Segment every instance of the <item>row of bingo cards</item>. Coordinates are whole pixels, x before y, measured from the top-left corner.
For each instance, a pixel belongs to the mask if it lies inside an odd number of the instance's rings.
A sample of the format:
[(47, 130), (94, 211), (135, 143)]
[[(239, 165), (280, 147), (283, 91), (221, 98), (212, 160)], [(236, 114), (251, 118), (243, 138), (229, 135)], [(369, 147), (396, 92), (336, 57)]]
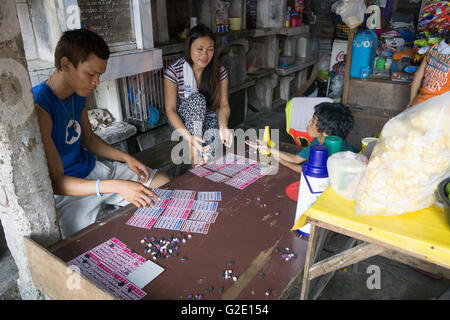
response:
[[(197, 200), (192, 200), (196, 193), (195, 191), (187, 190), (176, 190), (171, 193), (167, 192), (172, 190), (159, 189), (155, 189), (159, 195), (165, 195), (171, 199), (163, 199), (155, 201), (155, 205), (147, 208), (138, 208), (130, 219), (125, 223), (128, 225), (148, 229), (153, 227), (172, 230), (182, 230), (185, 224), (190, 224), (194, 221), (198, 221), (206, 223), (214, 223), (218, 215), (218, 201), (222, 200), (221, 192), (197, 192)], [(202, 228), (192, 228), (192, 232), (197, 232), (206, 233), (209, 229), (209, 225)]]
[(154, 224), (154, 228), (168, 229), (171, 230), (181, 230), (181, 228), (186, 220), (181, 218), (174, 218), (163, 216)]
[(157, 200), (155, 204), (155, 206), (161, 206), (159, 201), (167, 200), (172, 199), (194, 199), (196, 194), (196, 191), (190, 190), (176, 190), (162, 189), (156, 188), (158, 189), (153, 189), (153, 193), (154, 192), (159, 196), (161, 200)]
[[(235, 176), (237, 174), (242, 171), (242, 168), (238, 167), (239, 165), (238, 166), (230, 165), (231, 166), (227, 166), (219, 170), (219, 173), (231, 177)], [(248, 165), (243, 165), (246, 166)]]
[(192, 210), (200, 210), (207, 211), (216, 212), (218, 207), (218, 202), (210, 201), (209, 201), (198, 200), (194, 201), (192, 206)]
[(204, 176), (212, 173), (213, 172), (203, 167), (199, 166), (199, 167), (191, 169), (188, 171), (200, 177), (202, 177)]
[[(176, 200), (183, 199), (194, 199), (196, 192), (191, 190), (179, 190), (157, 189), (152, 190), (160, 197), (160, 200), (154, 200), (154, 205), (147, 207), (142, 207), (137, 209), (134, 214), (126, 223), (128, 225), (148, 229), (152, 228), (155, 223), (164, 210), (171, 203)], [(190, 212), (188, 210), (187, 214)]]
[(239, 189), (242, 190), (265, 175), (273, 173), (276, 171), (276, 167), (269, 165), (261, 163), (257, 163), (257, 164), (250, 166), (246, 168), (241, 172), (235, 175), (234, 177), (224, 183), (226, 184)]
[(251, 184), (259, 179), (263, 175), (254, 175), (250, 173), (243, 171), (232, 178), (225, 183), (226, 184), (239, 189), (242, 190)]
[(198, 200), (207, 201), (221, 201), (222, 199), (221, 192), (198, 192), (197, 197)]
[(181, 231), (183, 231), (193, 233), (198, 233), (207, 234), (210, 226), (210, 223), (202, 221), (188, 220), (182, 225)]
[(163, 201), (161, 206), (154, 206), (144, 207), (138, 208), (134, 214), (126, 223), (128, 225), (148, 229), (150, 229), (162, 213), (169, 202), (169, 200), (158, 200)]
[(193, 210), (189, 218), (190, 220), (201, 221), (212, 223), (214, 223), (215, 222), (218, 215), (218, 212), (209, 211), (199, 210)]
[[(243, 189), (266, 174), (267, 174), (268, 170), (274, 168), (271, 166), (263, 163), (259, 163), (255, 160), (231, 153), (229, 153), (221, 157), (208, 163), (202, 167), (195, 168), (191, 172), (197, 175), (218, 183), (223, 183), (241, 189)], [(241, 174), (247, 171), (247, 175)]]
[(221, 169), (226, 167), (227, 166), (226, 164), (218, 163), (209, 163), (203, 166), (206, 170), (207, 169), (214, 171), (219, 171)]
[[(178, 231), (185, 231), (193, 233), (201, 233), (206, 234), (208, 231), (211, 223), (206, 221), (192, 220), (188, 220), (177, 218), (161, 217), (154, 226), (154, 228), (158, 228), (171, 230)], [(215, 218), (212, 219), (215, 221)]]
[(147, 293), (140, 289), (126, 278), (131, 272), (141, 265), (146, 262), (146, 259), (129, 250), (126, 245), (117, 239), (113, 238), (84, 253), (68, 262), (68, 265), (78, 267), (81, 274), (92, 281), (99, 287), (116, 297), (123, 300), (141, 300)]
[(153, 225), (154, 225), (158, 218), (156, 217), (143, 216), (141, 215), (135, 214), (125, 223), (128, 225), (146, 229), (151, 229)]
[(168, 200), (166, 199), (171, 199), (172, 196), (174, 191), (172, 190), (165, 189), (161, 189), (157, 188), (158, 189), (153, 189), (153, 192), (157, 194), (160, 198), (161, 199), (163, 199)]
[(168, 207), (164, 212), (160, 220), (164, 217), (164, 218), (181, 219), (187, 219), (191, 209), (184, 208), (178, 207)]
[(212, 181), (217, 182), (223, 182), (229, 179), (230, 178), (220, 173), (216, 172), (213, 173), (205, 176), (204, 177)]
[(174, 191), (171, 198), (174, 199), (194, 199), (196, 194), (196, 191), (188, 190), (174, 190)]

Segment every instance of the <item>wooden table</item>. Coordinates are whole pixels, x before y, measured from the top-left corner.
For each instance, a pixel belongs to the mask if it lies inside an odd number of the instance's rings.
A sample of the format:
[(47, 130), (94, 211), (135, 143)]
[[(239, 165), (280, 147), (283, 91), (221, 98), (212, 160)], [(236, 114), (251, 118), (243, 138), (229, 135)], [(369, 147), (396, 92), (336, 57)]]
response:
[[(380, 255), (441, 276), (450, 279), (450, 226), (447, 221), (444, 210), (436, 206), (405, 214), (392, 216), (382, 216), (370, 215), (356, 216), (354, 209), (355, 201), (348, 201), (334, 192), (333, 188), (329, 187), (305, 213), (311, 226), (300, 299), (316, 299), (337, 270), (341, 269), (376, 255)], [(350, 237), (342, 252), (321, 261), (314, 263), (322, 247), (329, 232), (336, 232)], [(309, 291), (310, 281), (322, 275), (310, 296)], [(301, 227), (298, 222), (295, 227)]]
[[(304, 266), (307, 242), (291, 231), (294, 221), (296, 202), (289, 199), (284, 191), (287, 186), (299, 179), (298, 174), (280, 165), (278, 174), (261, 178), (242, 191), (222, 183), (216, 183), (188, 172), (162, 187), (171, 190), (179, 189), (201, 191), (222, 191), (222, 200), (219, 204), (217, 220), (211, 226), (207, 235), (192, 233), (192, 238), (180, 245), (179, 256), (155, 260), (157, 264), (166, 270), (142, 289), (148, 294), (143, 299), (161, 299), (184, 300), (191, 294), (203, 294), (203, 299), (281, 299), (287, 294), (287, 289), (300, 274)], [(150, 258), (149, 254), (144, 253), (144, 245), (140, 243), (144, 236), (167, 239), (169, 235), (179, 236), (179, 231), (153, 228), (148, 230), (126, 225), (126, 221), (132, 216), (136, 208), (130, 205), (119, 210), (112, 216), (103, 221), (99, 221), (49, 249), (55, 257), (66, 262), (113, 237), (117, 238), (138, 254), (146, 258)], [(221, 273), (228, 269), (232, 269), (232, 275), (238, 277), (236, 282), (231, 279), (221, 279)], [(288, 261), (282, 258), (284, 247), (297, 255)], [(283, 145), (284, 150), (297, 149), (296, 145)], [(214, 290), (208, 294), (204, 291), (212, 286)], [(187, 257), (187, 261), (182, 261), (181, 257)]]

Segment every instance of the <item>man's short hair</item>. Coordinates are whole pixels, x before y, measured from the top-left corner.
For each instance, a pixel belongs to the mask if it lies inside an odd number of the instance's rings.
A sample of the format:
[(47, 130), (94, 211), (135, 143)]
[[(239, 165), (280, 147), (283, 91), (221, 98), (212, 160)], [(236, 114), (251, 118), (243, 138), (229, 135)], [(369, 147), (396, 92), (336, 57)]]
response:
[(70, 62), (77, 68), (78, 64), (86, 61), (91, 53), (96, 55), (99, 59), (108, 60), (110, 53), (110, 51), (105, 41), (96, 33), (87, 29), (78, 29), (74, 30), (69, 30), (64, 32), (57, 44), (54, 55), (55, 61), (55, 66), (57, 70), (61, 70), (61, 59), (66, 56)]
[(315, 106), (315, 110), (314, 115), (317, 116), (317, 128), (318, 132), (322, 133), (323, 132), (329, 135), (337, 136), (345, 139), (353, 127), (354, 123), (354, 119), (352, 114), (349, 108), (340, 103), (323, 102)]

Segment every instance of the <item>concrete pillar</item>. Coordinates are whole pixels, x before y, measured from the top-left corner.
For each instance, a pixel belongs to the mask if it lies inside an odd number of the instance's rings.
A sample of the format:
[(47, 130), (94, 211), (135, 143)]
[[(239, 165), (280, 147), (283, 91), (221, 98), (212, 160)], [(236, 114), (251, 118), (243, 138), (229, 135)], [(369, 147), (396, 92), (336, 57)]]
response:
[(53, 194), (33, 101), (30, 80), (28, 73), (18, 19), (15, 0), (0, 1), (0, 69), (0, 217), (8, 247), (14, 259), (19, 271), (18, 286), (22, 299), (44, 299), (45, 295), (35, 288), (32, 282), (23, 241), (23, 236), (29, 236), (42, 245), (47, 246), (61, 239), (60, 233), (56, 221), (56, 213)]
[(158, 0), (154, 1), (151, 1), (152, 9), (153, 30), (154, 40), (157, 43), (164, 43), (169, 42), (169, 29), (167, 26), (167, 13), (166, 0)]
[(57, 5), (60, 6), (60, 3), (52, 0), (48, 0), (38, 1), (34, 0), (28, 2), (31, 14), (31, 22), (33, 26), (38, 55), (40, 60), (48, 62), (52, 64), (54, 63), (54, 49), (63, 32), (67, 26), (59, 25), (62, 21), (64, 13), (57, 14)]
[(280, 78), (280, 98), (287, 101), (290, 99), (291, 94), (290, 90), (291, 86), (291, 81), (294, 80), (295, 76), (294, 74)]
[(272, 36), (268, 36), (264, 37), (265, 57), (265, 68), (269, 68), (273, 69), (277, 67), (278, 65), (278, 52), (279, 40), (277, 36), (275, 35), (270, 35)]
[(278, 28), (285, 27), (287, 3), (287, 0), (258, 0), (257, 3), (257, 28)]
[(248, 95), (249, 103), (257, 108), (261, 111), (269, 111), (272, 109), (273, 95), (273, 89), (277, 86), (278, 82), (278, 75), (274, 73), (267, 77), (257, 80), (255, 85), (249, 88), (248, 89)]
[(294, 86), (294, 92), (297, 92), (298, 89), (306, 83), (307, 79), (307, 69), (304, 69), (295, 73)]

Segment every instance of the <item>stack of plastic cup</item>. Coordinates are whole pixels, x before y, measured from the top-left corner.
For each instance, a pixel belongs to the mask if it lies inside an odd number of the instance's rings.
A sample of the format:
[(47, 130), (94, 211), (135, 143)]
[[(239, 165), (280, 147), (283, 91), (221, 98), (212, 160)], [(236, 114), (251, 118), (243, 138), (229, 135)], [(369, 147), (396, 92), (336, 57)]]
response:
[(309, 155), (308, 160), (302, 167), (303, 167), (302, 171), (305, 175), (317, 178), (321, 178), (328, 177), (328, 173), (326, 164), (329, 152), (327, 146), (323, 145), (314, 145), (310, 147), (310, 151)]

